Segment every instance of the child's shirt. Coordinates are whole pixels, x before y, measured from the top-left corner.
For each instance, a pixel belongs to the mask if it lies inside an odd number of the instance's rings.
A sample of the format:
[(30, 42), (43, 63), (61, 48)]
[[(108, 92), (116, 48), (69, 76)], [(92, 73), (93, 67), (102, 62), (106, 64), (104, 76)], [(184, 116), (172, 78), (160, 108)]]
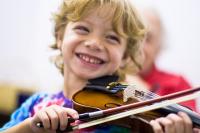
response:
[[(0, 130), (1, 131), (5, 130), (21, 122), (27, 118), (34, 116), (35, 113), (39, 110), (54, 104), (65, 107), (70, 108), (72, 108), (72, 101), (64, 97), (63, 93), (61, 92), (60, 92), (56, 94), (38, 93), (32, 96), (21, 105), (21, 107), (16, 110), (11, 116), (11, 117), (10, 121), (3, 126)], [(112, 133), (131, 132), (130, 129), (129, 129), (122, 127), (112, 125), (105, 125), (101, 126), (98, 126), (94, 128), (90, 128), (82, 130), (77, 131), (75, 132), (88, 133), (102, 133), (107, 132)]]

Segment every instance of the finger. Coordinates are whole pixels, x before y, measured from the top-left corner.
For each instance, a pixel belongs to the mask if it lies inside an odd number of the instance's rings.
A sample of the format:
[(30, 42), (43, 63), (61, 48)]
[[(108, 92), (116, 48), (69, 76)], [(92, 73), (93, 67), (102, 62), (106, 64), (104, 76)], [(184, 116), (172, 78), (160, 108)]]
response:
[(196, 128), (193, 128), (193, 133), (200, 133), (200, 129)]
[(54, 108), (49, 108), (47, 109), (46, 110), (47, 114), (50, 119), (51, 127), (52, 130), (56, 130), (58, 127), (59, 122), (59, 118), (57, 114), (53, 109)]
[(62, 130), (66, 129), (68, 122), (68, 118), (67, 114), (68, 114), (66, 110), (62, 108), (59, 108), (55, 107), (53, 108), (59, 117), (60, 130)]
[(169, 119), (172, 121), (173, 121), (175, 127), (176, 133), (184, 133), (185, 130), (184, 121), (181, 117), (175, 114), (170, 114), (166, 117)]
[(158, 122), (160, 123), (158, 124), (162, 124), (160, 125), (164, 127), (164, 131), (167, 133), (175, 133), (176, 129), (175, 131), (175, 127), (173, 121), (172, 121), (169, 119), (165, 117), (166, 118), (159, 118), (155, 120)]
[(151, 121), (150, 122), (151, 127), (152, 126), (155, 133), (163, 133), (162, 127), (157, 121), (153, 120)]
[(185, 128), (185, 133), (192, 133), (193, 132), (192, 129), (192, 122), (188, 115), (187, 114), (183, 112), (179, 112), (178, 115), (183, 119)]
[(35, 115), (37, 115), (36, 118), (38, 116), (43, 125), (44, 128), (46, 129), (50, 129), (50, 119), (45, 111), (40, 111)]
[(67, 113), (68, 115), (75, 119), (78, 119), (79, 117), (78, 112), (73, 109), (67, 108), (63, 108)]

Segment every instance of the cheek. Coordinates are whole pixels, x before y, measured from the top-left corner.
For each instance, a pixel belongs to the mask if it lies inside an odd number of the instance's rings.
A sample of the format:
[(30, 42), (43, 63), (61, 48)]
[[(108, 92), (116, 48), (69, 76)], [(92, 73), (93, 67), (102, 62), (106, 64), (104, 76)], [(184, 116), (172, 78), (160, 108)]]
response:
[(63, 43), (61, 48), (63, 57), (66, 58), (69, 53), (71, 50), (68, 44), (64, 42)]
[(152, 49), (151, 45), (146, 45), (144, 48), (144, 52), (145, 56), (148, 56), (146, 57), (151, 56), (152, 50)]
[(63, 52), (72, 52), (75, 48), (79, 41), (79, 40), (76, 36), (70, 35), (72, 36), (68, 35), (69, 36), (65, 35), (68, 36), (63, 39), (62, 48)]
[(117, 65), (115, 66), (117, 67), (121, 65), (119, 64), (121, 64), (124, 53), (125, 52), (119, 51), (121, 50), (117, 50), (115, 51), (114, 51), (112, 56), (113, 60), (113, 64)]
[(64, 41), (63, 41), (61, 49), (61, 54), (62, 52), (63, 58), (65, 63), (71, 59), (73, 55), (73, 53), (75, 49), (75, 43), (72, 41), (66, 41), (68, 42)]

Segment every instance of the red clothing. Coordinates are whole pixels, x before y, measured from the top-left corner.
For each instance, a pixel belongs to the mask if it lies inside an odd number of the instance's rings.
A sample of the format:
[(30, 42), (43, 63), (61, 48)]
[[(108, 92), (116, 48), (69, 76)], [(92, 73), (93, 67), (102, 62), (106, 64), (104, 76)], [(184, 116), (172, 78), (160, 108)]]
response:
[[(164, 72), (158, 69), (154, 66), (151, 72), (147, 75), (141, 77), (150, 85), (151, 91), (160, 95), (164, 95), (180, 91), (185, 90), (191, 88), (191, 86), (183, 77), (179, 75), (175, 75), (170, 73)], [(196, 104), (195, 100), (189, 100), (191, 101), (183, 102), (180, 104), (186, 106), (195, 111), (196, 111)]]

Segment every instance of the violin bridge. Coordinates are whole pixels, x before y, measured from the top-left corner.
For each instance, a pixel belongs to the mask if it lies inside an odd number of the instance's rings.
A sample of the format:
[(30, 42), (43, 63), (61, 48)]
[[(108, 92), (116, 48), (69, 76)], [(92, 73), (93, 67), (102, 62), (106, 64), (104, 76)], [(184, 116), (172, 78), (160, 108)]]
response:
[(145, 92), (143, 91), (138, 90), (136, 85), (130, 85), (126, 87), (123, 92), (123, 102), (127, 102), (129, 98), (130, 99), (131, 98), (132, 99), (136, 99), (140, 101), (141, 101), (144, 96), (145, 96)]

